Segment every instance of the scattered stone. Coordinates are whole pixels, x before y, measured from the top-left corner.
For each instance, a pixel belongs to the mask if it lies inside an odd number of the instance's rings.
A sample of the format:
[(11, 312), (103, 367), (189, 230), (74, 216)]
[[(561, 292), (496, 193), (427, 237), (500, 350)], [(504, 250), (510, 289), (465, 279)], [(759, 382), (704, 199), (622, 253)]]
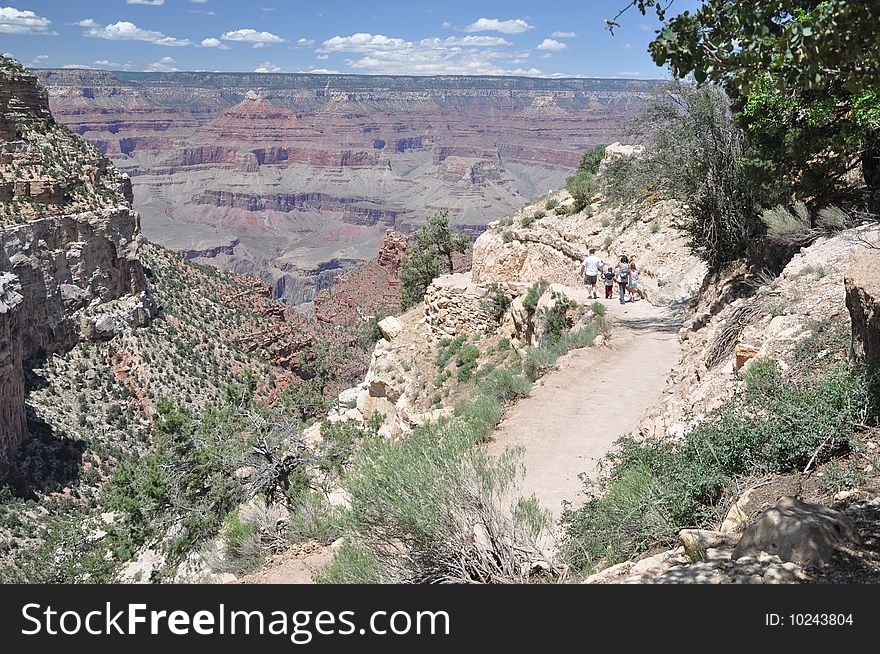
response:
[(383, 337), (384, 338), (389, 341), (394, 340), (403, 330), (403, 326), (401, 322), (397, 317), (389, 316), (378, 323), (378, 327)]

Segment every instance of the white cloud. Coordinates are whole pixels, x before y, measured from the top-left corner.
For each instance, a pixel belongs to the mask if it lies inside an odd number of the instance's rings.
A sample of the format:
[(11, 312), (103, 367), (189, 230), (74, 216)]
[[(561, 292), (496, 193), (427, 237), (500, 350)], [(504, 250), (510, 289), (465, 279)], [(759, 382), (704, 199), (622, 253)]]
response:
[(425, 39), (419, 42), (421, 44), (441, 44), (447, 46), (480, 47), (488, 47), (509, 46), (513, 44), (501, 37), (477, 36), (467, 36), (465, 37), (451, 37), (444, 39), (440, 39), (436, 37), (432, 39)]
[(111, 40), (132, 41), (143, 41), (153, 43), (157, 45), (176, 47), (193, 45), (193, 42), (187, 39), (179, 39), (167, 36), (157, 31), (141, 29), (131, 22), (122, 21), (102, 27), (90, 19), (78, 22), (81, 27), (86, 28), (82, 35), (89, 37)]
[(218, 39), (216, 38), (206, 38), (199, 43), (200, 47), (209, 48), (214, 48), (227, 50), (231, 48)]
[(62, 69), (88, 70), (95, 70), (95, 68), (91, 66), (81, 64), (70, 63), (62, 65)]
[(90, 18), (74, 23), (70, 24), (73, 25), (78, 26), (86, 28), (91, 28), (100, 27), (100, 24), (96, 21)]
[(164, 0), (127, 0), (127, 4), (134, 5), (139, 5), (160, 6), (164, 5)]
[(316, 59), (321, 60), (325, 60), (329, 58), (329, 55), (325, 54), (318, 54), (320, 55), (316, 55)]
[(95, 65), (103, 68), (107, 68), (113, 70), (117, 70), (122, 69), (127, 70), (133, 67), (130, 63), (121, 64), (113, 62), (105, 59), (101, 59), (94, 62)]
[(49, 56), (45, 54), (40, 54), (35, 57), (34, 61), (37, 62), (43, 62), (49, 59)]
[(259, 64), (257, 68), (253, 71), (256, 73), (279, 73), (284, 72), (282, 68), (270, 62), (264, 62)]
[(57, 35), (57, 33), (49, 29), (51, 21), (45, 18), (39, 16), (32, 11), (26, 10), (21, 10), (11, 7), (0, 7), (0, 33), (27, 35)]
[(216, 12), (212, 10), (190, 9), (187, 13), (195, 14), (199, 14), (209, 16), (217, 16)]
[(298, 73), (319, 74), (341, 74), (340, 71), (336, 70), (320, 68), (311, 68), (307, 70), (297, 71)]
[(622, 77), (635, 77), (640, 76), (641, 73), (637, 71), (621, 71), (617, 73), (617, 76)]
[(520, 62), (529, 57), (529, 51), (512, 51), (503, 48), (512, 44), (502, 38), (481, 36), (473, 37), (428, 38), (417, 41), (411, 41), (379, 34), (358, 33), (346, 36), (335, 36), (323, 42), (316, 52), (320, 57), (333, 53), (350, 53), (360, 56), (344, 60), (348, 67), (354, 71), (378, 74), (404, 74), (427, 75), (455, 74), (464, 75), (497, 75), (514, 74), (508, 67), (515, 61)]
[(495, 31), (507, 34), (519, 34), (535, 28), (523, 19), (498, 20), (500, 19), (481, 18), (461, 30), (467, 32)]
[(260, 48), (273, 44), (287, 42), (284, 38), (266, 31), (259, 31), (247, 28), (227, 32), (220, 37), (222, 40), (229, 41), (252, 43), (254, 48)]
[(145, 68), (145, 72), (176, 72), (179, 70), (172, 65), (177, 62), (171, 57), (167, 56), (161, 58), (159, 61), (151, 63)]
[(574, 32), (568, 31), (569, 32), (563, 31), (554, 31), (551, 35), (551, 37), (560, 38), (574, 38), (578, 35)]
[(617, 47), (624, 49), (629, 49), (632, 47), (632, 43), (628, 42), (620, 42)]
[(313, 39), (301, 38), (297, 41), (297, 47), (311, 47), (315, 45), (315, 41)]
[(561, 51), (567, 49), (568, 45), (565, 43), (548, 38), (545, 38), (536, 48), (540, 50), (551, 51)]

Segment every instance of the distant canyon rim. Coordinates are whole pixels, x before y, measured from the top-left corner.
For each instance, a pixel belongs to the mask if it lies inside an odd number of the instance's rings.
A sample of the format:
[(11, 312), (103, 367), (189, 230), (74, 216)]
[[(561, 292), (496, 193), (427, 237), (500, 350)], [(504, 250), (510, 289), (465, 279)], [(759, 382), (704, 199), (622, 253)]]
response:
[(659, 81), (610, 79), (545, 79), (514, 77), (420, 77), (300, 74), (146, 73), (45, 69), (36, 72), (49, 93), (51, 108), (58, 120), (94, 144), (131, 178), (144, 236), (200, 262), (264, 279), (287, 304), (309, 312), (316, 293), (342, 272), (376, 256), (387, 228), (409, 233), (434, 212), (448, 210), (452, 224), (475, 238), (486, 224), (563, 185), (586, 149), (620, 139), (622, 121), (659, 85)]

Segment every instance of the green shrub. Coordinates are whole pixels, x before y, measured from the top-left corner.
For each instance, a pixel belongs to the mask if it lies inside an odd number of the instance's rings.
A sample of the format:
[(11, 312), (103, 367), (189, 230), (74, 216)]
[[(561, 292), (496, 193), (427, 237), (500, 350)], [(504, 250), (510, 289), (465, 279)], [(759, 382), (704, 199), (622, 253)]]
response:
[(456, 356), (459, 350), (464, 344), (466, 340), (465, 335), (460, 335), (453, 339), (445, 338), (440, 341), (440, 345), (436, 361), (436, 367), (440, 370), (444, 369), (452, 358)]
[(251, 558), (260, 554), (260, 537), (254, 524), (242, 520), (238, 509), (230, 513), (224, 518), (220, 533), (223, 541), (225, 555), (229, 558)]
[[(470, 421), (459, 417), (415, 428), (407, 438), (395, 444), (382, 438), (369, 439), (359, 454), (356, 465), (342, 482), (351, 500), (346, 520), (350, 546), (337, 553), (332, 563), (317, 576), (320, 581), (424, 583), (521, 581), (527, 577), (532, 553), (537, 552), (536, 535), (550, 525), (549, 515), (518, 496), (516, 491), (522, 473), (519, 452), (509, 451), (497, 457), (474, 445), (478, 439)], [(493, 535), (487, 540), (473, 538), (475, 528), (480, 532)]]
[(607, 309), (605, 305), (600, 302), (594, 302), (590, 307), (593, 314), (598, 317), (602, 317), (605, 316)]
[(557, 340), (549, 345), (541, 347), (533, 347), (528, 349), (522, 363), (523, 373), (528, 381), (533, 382), (540, 378), (554, 366), (558, 358), (569, 351), (592, 345), (598, 332), (606, 328), (605, 323), (600, 317), (590, 324), (583, 328), (565, 333)]
[(523, 300), (523, 308), (530, 314), (534, 314), (539, 300), (549, 286), (549, 283), (544, 280), (540, 280), (529, 288)]
[(546, 201), (545, 205), (545, 209), (549, 211), (555, 209), (559, 204), (558, 200), (554, 198), (551, 198)]
[(609, 251), (610, 248), (613, 243), (613, 238), (610, 236), (606, 236), (603, 242), (603, 247), (605, 251)]
[(458, 351), (456, 355), (457, 376), (458, 382), (465, 382), (470, 380), (476, 368), (479, 355), (479, 350), (474, 346), (466, 342)]
[(506, 403), (528, 395), (531, 389), (531, 385), (527, 379), (522, 375), (505, 368), (499, 368), (494, 370), (481, 381), (480, 386), (481, 391), (486, 394), (497, 398), (502, 402)]
[(562, 336), (570, 330), (573, 325), (573, 320), (569, 315), (570, 310), (577, 307), (577, 303), (573, 301), (564, 294), (553, 292), (551, 297), (555, 301), (552, 305), (544, 308), (542, 316), (545, 330), (545, 339), (550, 343), (556, 343)]
[(481, 303), (482, 308), (490, 315), (495, 322), (500, 322), (504, 315), (511, 305), (511, 297), (498, 283), (493, 283), (488, 286), (486, 296)]
[(345, 542), (334, 555), (330, 563), (314, 573), (313, 580), (320, 584), (371, 584), (388, 583), (388, 579), (384, 576), (378, 560), (371, 550), (366, 547)]
[(487, 394), (480, 394), (474, 398), (463, 402), (456, 406), (454, 415), (465, 420), (475, 440), (482, 441), (487, 438), (503, 416), (503, 407), (500, 400), (495, 396)]
[(342, 517), (339, 509), (331, 506), (323, 492), (315, 490), (306, 490), (299, 498), (295, 507), (290, 514), (286, 537), (289, 542), (297, 544), (309, 541), (315, 541), (325, 544), (331, 543), (343, 535)]

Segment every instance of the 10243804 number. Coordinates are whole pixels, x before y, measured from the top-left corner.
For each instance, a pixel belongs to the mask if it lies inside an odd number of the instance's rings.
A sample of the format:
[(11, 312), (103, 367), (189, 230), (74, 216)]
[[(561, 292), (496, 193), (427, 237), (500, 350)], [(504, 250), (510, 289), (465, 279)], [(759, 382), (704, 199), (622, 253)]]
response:
[(794, 613), (789, 615), (789, 624), (793, 626), (851, 626), (853, 623), (853, 617), (851, 613), (847, 614), (842, 613), (838, 614), (832, 613)]

